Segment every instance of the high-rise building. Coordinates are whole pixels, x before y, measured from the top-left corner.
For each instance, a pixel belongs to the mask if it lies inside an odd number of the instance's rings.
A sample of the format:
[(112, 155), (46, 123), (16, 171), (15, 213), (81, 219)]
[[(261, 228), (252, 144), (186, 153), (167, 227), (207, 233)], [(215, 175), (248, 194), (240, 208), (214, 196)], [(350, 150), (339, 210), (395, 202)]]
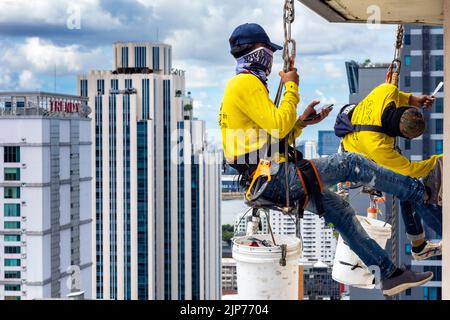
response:
[(109, 71), (90, 71), (88, 75), (79, 76), (78, 87), (79, 94), (89, 98), (93, 121), (91, 129), (95, 136), (93, 162), (93, 173), (95, 184), (93, 208), (95, 215), (95, 239), (96, 243), (94, 293), (100, 299), (220, 299), (221, 250), (220, 231), (220, 176), (221, 164), (219, 154), (207, 152), (204, 122), (192, 118), (192, 100), (186, 92), (184, 71), (172, 70), (172, 50), (169, 45), (146, 42), (118, 42), (113, 45), (113, 69)]
[(222, 258), (222, 291), (223, 295), (228, 295), (232, 294), (233, 295), (237, 294), (238, 287), (237, 286), (237, 273), (236, 262), (234, 259), (230, 258)]
[(303, 155), (305, 159), (314, 159), (318, 157), (317, 146), (317, 142), (312, 140), (310, 141), (305, 141), (303, 147)]
[(326, 225), (324, 219), (319, 217), (317, 214), (307, 211), (305, 211), (300, 223), (301, 232), (303, 248), (302, 258), (306, 261), (313, 262), (322, 261), (332, 266), (337, 243), (332, 227)]
[(270, 221), (272, 230), (274, 234), (284, 235), (296, 237), (296, 223), (295, 219), (292, 215), (288, 215), (281, 213), (283, 212), (271, 210), (270, 213)]
[[(443, 27), (408, 25), (405, 28), (404, 47), (402, 53), (402, 70), (400, 80), (400, 90), (407, 92), (411, 92), (416, 95), (431, 94), (443, 79)], [(443, 89), (436, 96), (436, 102), (431, 110), (423, 110), (426, 121), (426, 129), (424, 134), (420, 137), (411, 141), (403, 139), (399, 143), (404, 154), (412, 160), (424, 160), (435, 154), (443, 153)], [(414, 270), (421, 271), (433, 271), (435, 278), (424, 286), (407, 291), (401, 295), (401, 299), (441, 300), (441, 282), (442, 274), (440, 257), (418, 262), (411, 259), (411, 245), (405, 234), (405, 228), (400, 219), (398, 237), (398, 253), (399, 263), (409, 266)], [(427, 239), (438, 240), (438, 235), (424, 224)]]
[(336, 136), (334, 131), (332, 130), (319, 130), (318, 133), (318, 155), (321, 156), (328, 156), (337, 153), (340, 145), (340, 138)]
[(86, 98), (76, 96), (39, 92), (1, 92), (0, 97), (0, 295), (1, 300), (25, 300), (49, 298), (64, 298), (73, 291), (84, 291), (85, 298), (91, 298), (92, 257), (91, 232), (92, 228), (91, 205), (91, 186), (92, 182), (91, 163), (91, 131)]

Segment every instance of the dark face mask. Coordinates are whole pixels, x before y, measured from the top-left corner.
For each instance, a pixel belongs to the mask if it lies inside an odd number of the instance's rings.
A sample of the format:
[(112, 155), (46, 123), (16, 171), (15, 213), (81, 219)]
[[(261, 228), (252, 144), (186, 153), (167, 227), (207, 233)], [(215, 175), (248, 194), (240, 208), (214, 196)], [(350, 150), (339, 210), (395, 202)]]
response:
[(246, 71), (251, 73), (260, 78), (263, 82), (267, 82), (267, 77), (271, 72), (273, 61), (273, 52), (269, 49), (264, 47), (260, 47), (236, 59), (237, 60), (236, 73), (241, 73)]

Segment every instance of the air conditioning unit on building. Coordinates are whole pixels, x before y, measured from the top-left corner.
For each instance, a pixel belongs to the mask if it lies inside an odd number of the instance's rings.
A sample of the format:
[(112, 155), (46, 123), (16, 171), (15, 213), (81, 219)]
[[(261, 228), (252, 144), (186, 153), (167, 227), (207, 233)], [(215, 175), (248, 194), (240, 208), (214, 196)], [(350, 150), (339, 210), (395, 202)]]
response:
[(26, 142), (26, 138), (21, 138), (21, 140), (22, 142)]
[(22, 163), (22, 168), (24, 169), (28, 168), (27, 167), (26, 163)]
[(21, 186), (24, 187), (26, 186), (26, 183), (24, 182), (22, 182)]
[(22, 206), (26, 206), (26, 201), (23, 201), (21, 202)]
[(21, 244), (22, 246), (26, 246), (27, 242), (25, 241), (21, 241)]
[(26, 271), (27, 269), (27, 267), (26, 266), (22, 266), (22, 271)]

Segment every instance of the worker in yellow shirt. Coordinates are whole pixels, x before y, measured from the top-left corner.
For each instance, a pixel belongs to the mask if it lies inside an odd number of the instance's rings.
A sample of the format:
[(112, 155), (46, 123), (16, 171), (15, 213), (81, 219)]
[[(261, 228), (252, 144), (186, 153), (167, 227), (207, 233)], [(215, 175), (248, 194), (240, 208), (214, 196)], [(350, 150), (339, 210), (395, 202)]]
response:
[[(359, 153), (380, 165), (403, 175), (415, 178), (422, 178), (428, 176), (435, 166), (437, 161), (442, 155), (435, 155), (425, 161), (411, 161), (399, 152), (396, 146), (395, 138), (400, 137), (408, 139), (416, 138), (423, 134), (425, 127), (425, 122), (422, 114), (418, 108), (431, 108), (434, 102), (434, 97), (425, 95), (417, 96), (399, 91), (397, 87), (388, 82), (377, 87), (364, 99), (357, 105), (348, 105), (343, 108), (337, 118), (335, 129), (337, 135), (343, 137), (342, 146), (345, 151)], [(401, 202), (401, 208), (402, 216), (405, 223), (407, 235), (412, 244), (412, 257), (417, 260), (423, 260), (442, 253), (442, 244), (426, 241), (421, 218), (438, 234), (442, 234), (442, 212), (440, 208), (430, 211), (430, 214), (420, 217), (415, 214), (411, 203)]]
[[(315, 113), (315, 102), (308, 106), (301, 116), (297, 118), (296, 109), (299, 99), (298, 87), (300, 78), (292, 63), (289, 71), (280, 73), (281, 79), (285, 86), (285, 93), (278, 109), (270, 98), (267, 86), (267, 77), (271, 73), (273, 53), (283, 48), (272, 43), (263, 28), (256, 24), (246, 24), (236, 27), (230, 38), (231, 54), (237, 59), (236, 75), (227, 82), (219, 116), (224, 152), (228, 164), (238, 170), (243, 179), (243, 186), (249, 189), (249, 182), (262, 162), (270, 162), (271, 179), (260, 193), (260, 197), (270, 203), (283, 206), (287, 199), (286, 180), (289, 188), (289, 201), (300, 203), (309, 211), (322, 215), (326, 222), (332, 224), (349, 246), (367, 266), (378, 266), (380, 270), (383, 294), (390, 296), (425, 283), (433, 278), (433, 272), (417, 272), (397, 268), (388, 255), (364, 230), (356, 217), (356, 213), (348, 203), (327, 188), (341, 182), (348, 181), (361, 183), (392, 194), (405, 201), (409, 201), (425, 212), (429, 207), (423, 202), (431, 198), (422, 183), (414, 178), (403, 176), (377, 165), (361, 155), (354, 153), (342, 153), (318, 159), (293, 161), (290, 156), (287, 165), (282, 155), (281, 148), (277, 148), (278, 140), (300, 135), (303, 128), (321, 121), (328, 115), (329, 111), (322, 111), (317, 119), (309, 120)], [(270, 155), (270, 159), (261, 159), (261, 155)], [(279, 163), (284, 163), (284, 169), (279, 168)], [(308, 174), (314, 172), (313, 178)]]

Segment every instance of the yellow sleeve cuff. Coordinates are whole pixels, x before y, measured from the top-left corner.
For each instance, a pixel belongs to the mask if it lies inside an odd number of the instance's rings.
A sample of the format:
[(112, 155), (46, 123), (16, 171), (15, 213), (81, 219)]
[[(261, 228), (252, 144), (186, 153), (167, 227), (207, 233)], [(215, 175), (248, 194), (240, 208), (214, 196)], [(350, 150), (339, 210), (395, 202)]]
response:
[(412, 95), (412, 93), (407, 93), (400, 91), (399, 92), (399, 103), (398, 107), (407, 106), (409, 106), (409, 102), (410, 98)]
[(290, 91), (293, 92), (298, 93), (298, 86), (295, 82), (291, 81), (287, 81), (285, 85), (286, 91)]

